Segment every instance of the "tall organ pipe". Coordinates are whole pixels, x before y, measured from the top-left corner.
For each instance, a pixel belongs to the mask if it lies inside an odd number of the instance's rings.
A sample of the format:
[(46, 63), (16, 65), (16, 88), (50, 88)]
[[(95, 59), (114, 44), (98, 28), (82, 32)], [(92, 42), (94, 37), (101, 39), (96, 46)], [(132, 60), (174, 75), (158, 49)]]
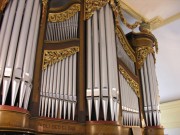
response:
[(114, 118), (114, 105), (113, 96), (114, 96), (112, 92), (114, 91), (114, 88), (113, 83), (114, 85), (113, 78), (114, 80), (113, 76), (113, 73), (111, 73), (113, 70), (112, 66), (113, 64), (113, 60), (112, 62), (113, 57), (111, 56), (113, 56), (112, 52), (111, 37), (111, 31), (110, 24), (111, 26), (110, 19), (111, 19), (110, 16), (109, 12), (110, 8), (108, 4), (105, 7), (105, 18), (106, 26), (105, 24), (106, 28), (105, 26), (106, 30), (106, 36), (107, 48), (107, 52), (108, 68), (109, 84), (109, 99), (110, 107), (111, 119), (113, 122)]
[[(0, 86), (1, 84), (3, 75), (5, 63), (6, 61), (7, 53), (8, 49), (11, 36), (11, 31), (13, 30), (13, 26), (15, 15), (16, 10), (18, 2), (17, 0), (14, 0), (12, 3), (10, 11), (8, 20), (7, 24), (7, 28), (5, 33), (3, 42), (2, 47), (2, 48), (0, 56)], [(2, 100), (2, 105), (4, 105), (6, 100), (7, 92), (9, 91), (3, 91), (2, 94), (3, 95)], [(7, 86), (7, 84), (3, 84), (3, 86)], [(8, 82), (3, 82), (6, 83)], [(4, 89), (6, 89), (5, 87)]]
[[(36, 26), (36, 20), (38, 19), (37, 16), (38, 18), (38, 13), (39, 1), (35, 1), (34, 4), (32, 15), (30, 26), (29, 34), (28, 37), (26, 50), (24, 62), (23, 69), (22, 80), (20, 90), (20, 96), (19, 103), (19, 107), (22, 107), (23, 99), (24, 101), (25, 91), (28, 84), (27, 83), (27, 82), (31, 83), (33, 76), (29, 74), (29, 67), (30, 62), (29, 62), (31, 58), (31, 53), (33, 45), (33, 39), (37, 37), (34, 37), (35, 30)], [(35, 51), (34, 54), (32, 55), (35, 55)]]
[(105, 121), (107, 118), (108, 101), (108, 80), (107, 63), (107, 59), (106, 40), (104, 40), (105, 38), (105, 25), (104, 12), (104, 8), (101, 8), (99, 14), (99, 29), (100, 45), (100, 60), (101, 82), (101, 91), (102, 103), (104, 118)]
[(92, 106), (92, 88), (93, 90), (92, 85), (92, 44), (91, 31), (92, 27), (91, 29), (91, 18), (87, 20), (87, 84), (86, 95), (88, 107), (88, 112), (89, 120), (91, 120)]
[[(11, 80), (13, 69), (14, 62), (16, 50), (18, 42), (18, 38), (20, 33), (21, 19), (22, 21), (24, 7), (25, 3), (25, 1), (19, 1), (17, 9), (17, 11), (16, 11), (18, 15), (14, 17), (16, 18), (15, 19), (12, 32), (9, 48), (8, 54), (7, 55), (6, 64), (4, 74), (3, 85), (4, 83), (3, 87), (3, 91), (6, 93), (8, 92), (9, 88), (9, 87)], [(2, 96), (5, 98), (6, 101), (6, 94)]]
[(29, 71), (29, 76), (31, 77), (31, 81), (29, 82), (28, 83), (26, 89), (26, 93), (27, 93), (25, 97), (25, 104), (24, 109), (27, 109), (29, 101), (30, 95), (32, 88), (32, 81), (34, 70), (35, 61), (36, 51), (38, 39), (39, 26), (40, 20), (40, 15), (41, 11), (39, 3), (38, 4), (38, 9), (36, 22), (35, 26), (36, 24), (34, 35), (31, 51), (29, 64), (27, 72)]
[(99, 43), (98, 34), (98, 24), (97, 15), (97, 11), (95, 11), (93, 17), (92, 24), (93, 22), (92, 26), (93, 34), (93, 89), (95, 109), (96, 115), (96, 120), (99, 120), (99, 116), (100, 100), (100, 72), (99, 67), (100, 69), (99, 60), (99, 46), (98, 41)]
[(1, 51), (3, 43), (5, 33), (7, 28), (7, 24), (9, 16), (9, 14), (11, 7), (12, 2), (11, 0), (7, 6), (7, 10), (6, 8), (5, 12), (2, 23), (0, 31), (0, 53), (1, 55)]
[(11, 106), (14, 106), (20, 82), (22, 71), (23, 64), (26, 44), (28, 36), (29, 25), (31, 21), (30, 21), (33, 4), (34, 1), (30, 0), (32, 1), (27, 1), (27, 2), (26, 6), (23, 20), (22, 25), (21, 31), (22, 31), (20, 35), (19, 42), (18, 46), (17, 51), (15, 62), (14, 70), (13, 74), (12, 91)]

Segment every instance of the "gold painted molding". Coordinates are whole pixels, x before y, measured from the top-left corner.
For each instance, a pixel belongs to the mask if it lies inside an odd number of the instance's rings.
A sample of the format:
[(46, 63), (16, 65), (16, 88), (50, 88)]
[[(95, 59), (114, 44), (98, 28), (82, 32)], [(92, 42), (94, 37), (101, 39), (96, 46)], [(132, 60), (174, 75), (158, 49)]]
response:
[(85, 0), (85, 18), (86, 20), (90, 18), (93, 14), (94, 11), (98, 10), (102, 7), (106, 5), (110, 0)]
[(5, 7), (7, 3), (8, 5), (9, 0), (1, 0), (0, 3), (0, 12), (4, 12), (3, 11)]
[(79, 47), (75, 46), (77, 47), (72, 47), (59, 50), (44, 50), (43, 63), (43, 67), (41, 67), (45, 70), (49, 64), (50, 65), (51, 65), (68, 57), (78, 52), (79, 52)]
[(154, 53), (155, 53), (153, 48), (148, 46), (140, 46), (142, 47), (138, 47), (136, 48), (137, 62), (137, 67), (139, 70), (144, 63), (144, 60), (147, 58), (148, 54), (152, 53), (154, 57)]
[(65, 21), (69, 19), (73, 16), (78, 12), (80, 11), (80, 4), (74, 4), (70, 6), (67, 10), (57, 13), (49, 13), (48, 16), (48, 21), (51, 22), (55, 22), (53, 23), (57, 22), (61, 22)]
[(135, 81), (126, 71), (123, 67), (119, 65), (119, 70), (120, 72), (126, 80), (130, 86), (134, 91), (138, 97), (140, 97), (139, 86), (138, 82)]
[(125, 36), (125, 34), (124, 36), (120, 27), (116, 27), (115, 30), (117, 36), (119, 40), (122, 45), (123, 48), (127, 54), (131, 59), (133, 62), (136, 62), (136, 58), (134, 54), (135, 54), (134, 50), (132, 49), (127, 40)]

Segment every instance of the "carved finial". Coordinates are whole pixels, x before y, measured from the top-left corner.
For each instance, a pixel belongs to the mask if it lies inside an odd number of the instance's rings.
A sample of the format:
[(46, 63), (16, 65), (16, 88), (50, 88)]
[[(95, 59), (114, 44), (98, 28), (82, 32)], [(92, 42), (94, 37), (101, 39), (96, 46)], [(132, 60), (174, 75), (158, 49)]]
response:
[(147, 22), (143, 22), (141, 23), (139, 28), (140, 32), (149, 33), (151, 33), (150, 28), (150, 24)]

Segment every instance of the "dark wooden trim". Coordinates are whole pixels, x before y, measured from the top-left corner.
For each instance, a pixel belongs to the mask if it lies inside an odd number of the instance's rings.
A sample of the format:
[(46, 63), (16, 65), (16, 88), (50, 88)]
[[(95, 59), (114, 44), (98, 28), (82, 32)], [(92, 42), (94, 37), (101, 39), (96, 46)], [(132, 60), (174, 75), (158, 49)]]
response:
[(56, 7), (50, 7), (49, 12), (52, 13), (62, 12), (68, 9), (71, 5), (76, 4), (80, 3), (79, 4), (81, 3), (81, 0), (70, 0), (72, 1), (62, 6)]
[[(42, 69), (43, 53), (43, 47), (45, 34), (46, 28), (47, 17), (48, 13), (49, 1), (47, 1), (47, 6), (46, 4), (44, 8), (42, 3), (42, 7), (41, 18), (40, 24), (39, 33), (38, 43), (37, 47), (36, 54), (35, 64), (34, 71), (33, 86), (30, 100), (30, 111), (31, 115), (37, 117), (39, 114), (39, 107), (40, 93), (41, 77)], [(43, 12), (44, 10), (44, 14)]]
[(119, 65), (121, 65), (126, 71), (130, 76), (131, 78), (132, 76), (132, 80), (133, 79), (137, 82), (139, 82), (138, 76), (134, 75), (129, 69), (122, 61), (120, 58), (117, 58), (118, 62), (118, 68), (119, 70)]
[(79, 46), (80, 44), (80, 43), (79, 39), (70, 39), (72, 40), (68, 40), (57, 42), (49, 42), (45, 41), (44, 45), (44, 49), (47, 50), (55, 50), (62, 49), (75, 46)]
[(78, 93), (77, 97), (78, 105), (78, 120), (79, 122), (83, 122), (84, 123), (86, 119), (85, 101), (85, 30), (84, 13), (84, 0), (81, 0), (81, 6), (79, 26), (80, 31), (79, 35), (80, 39), (80, 49), (78, 57)]

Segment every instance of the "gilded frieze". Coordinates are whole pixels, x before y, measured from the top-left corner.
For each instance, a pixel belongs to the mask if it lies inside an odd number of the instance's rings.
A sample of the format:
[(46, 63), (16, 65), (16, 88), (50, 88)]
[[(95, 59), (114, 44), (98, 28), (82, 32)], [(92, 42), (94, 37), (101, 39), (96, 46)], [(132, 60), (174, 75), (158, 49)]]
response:
[(136, 62), (135, 52), (134, 51), (130, 46), (126, 38), (123, 34), (119, 27), (116, 27), (115, 29), (116, 35), (117, 35), (119, 40), (122, 45), (123, 48), (127, 54), (131, 59), (133, 62)]
[(126, 80), (130, 86), (134, 91), (139, 98), (140, 95), (139, 90), (139, 86), (138, 82), (135, 81), (126, 71), (123, 67), (119, 65), (119, 70), (120, 72)]
[(46, 69), (48, 65), (51, 65), (68, 57), (78, 52), (79, 52), (79, 47), (69, 47), (71, 48), (67, 48), (59, 50), (44, 50), (43, 63), (43, 69)]
[(147, 58), (148, 54), (152, 53), (154, 57), (154, 49), (152, 47), (146, 46), (143, 46), (136, 48), (137, 62), (137, 66), (139, 70), (143, 64), (145, 59)]
[(85, 0), (85, 19), (88, 19), (92, 16), (94, 11), (98, 10), (102, 7), (106, 5), (110, 0)]
[(80, 4), (75, 4), (71, 5), (67, 10), (61, 12), (55, 13), (49, 13), (48, 16), (48, 21), (51, 22), (55, 22), (53, 23), (57, 22), (60, 22), (65, 21), (69, 19), (73, 16), (78, 12), (80, 11)]
[(1, 0), (0, 3), (0, 11), (2, 12), (4, 9), (6, 5), (9, 1), (10, 0)]

